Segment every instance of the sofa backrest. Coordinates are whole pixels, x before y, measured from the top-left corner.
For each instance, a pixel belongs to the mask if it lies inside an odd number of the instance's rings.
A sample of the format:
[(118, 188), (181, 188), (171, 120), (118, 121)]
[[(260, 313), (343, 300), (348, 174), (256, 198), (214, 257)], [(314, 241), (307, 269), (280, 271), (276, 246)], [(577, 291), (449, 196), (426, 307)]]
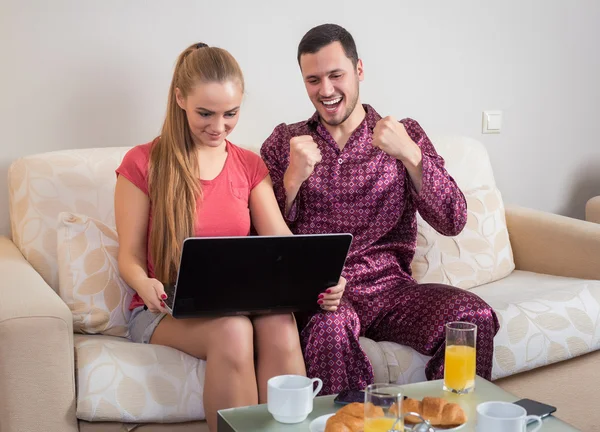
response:
[(116, 181), (115, 170), (129, 148), (125, 147), (114, 148), (103, 148), (68, 150), (31, 155), (17, 160), (10, 166), (8, 176), (10, 221), (13, 241), (28, 261), (54, 290), (58, 292), (57, 237), (57, 217), (60, 212), (67, 211), (88, 215), (114, 227), (114, 188)]
[[(30, 263), (54, 290), (58, 291), (58, 271), (56, 247), (56, 237), (57, 217), (60, 212), (67, 211), (88, 215), (114, 227), (114, 188), (116, 181), (115, 171), (129, 147), (66, 150), (33, 155), (17, 159), (10, 167), (8, 177), (10, 218), (13, 241)], [(486, 185), (495, 186), (494, 178), (486, 149), (480, 142), (467, 137), (432, 136), (432, 142), (446, 161), (446, 167), (462, 189), (467, 190)], [(259, 148), (249, 148), (257, 152)]]

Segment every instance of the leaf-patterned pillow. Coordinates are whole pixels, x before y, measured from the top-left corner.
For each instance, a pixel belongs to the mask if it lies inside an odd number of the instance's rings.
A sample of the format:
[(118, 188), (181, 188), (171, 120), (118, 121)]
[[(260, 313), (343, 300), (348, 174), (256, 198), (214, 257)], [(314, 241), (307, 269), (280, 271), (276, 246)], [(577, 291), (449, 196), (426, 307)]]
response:
[(110, 335), (128, 337), (128, 321), (130, 317), (129, 305), (134, 291), (120, 278), (117, 264), (118, 244), (118, 236), (114, 229), (93, 218), (68, 212), (61, 212), (58, 217), (57, 238), (57, 253), (59, 272), (59, 295), (72, 311), (74, 332), (93, 334), (100, 333)]
[(418, 231), (416, 252), (412, 264), (413, 277), (420, 283), (442, 283), (466, 289), (501, 279), (509, 275), (515, 267), (506, 224), (503, 201), (499, 190), (495, 187), (486, 186), (465, 192), (468, 210), (468, 217), (466, 225), (462, 232), (453, 238), (441, 235), (418, 215), (417, 219)]

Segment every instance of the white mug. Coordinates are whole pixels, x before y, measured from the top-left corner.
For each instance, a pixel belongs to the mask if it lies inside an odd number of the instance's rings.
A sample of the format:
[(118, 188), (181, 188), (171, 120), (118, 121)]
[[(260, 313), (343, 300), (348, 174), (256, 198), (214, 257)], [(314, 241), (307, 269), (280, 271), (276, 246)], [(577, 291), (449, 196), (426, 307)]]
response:
[(526, 410), (522, 407), (512, 403), (495, 401), (481, 403), (477, 407), (477, 421), (476, 432), (525, 432), (529, 421), (533, 419), (538, 423), (538, 426), (530, 432), (537, 432), (542, 426), (542, 421), (541, 417), (533, 415), (527, 416)]
[[(322, 388), (323, 384), (321, 379), (317, 378), (309, 378), (298, 375), (279, 375), (268, 380), (267, 399), (268, 410), (276, 420), (282, 423), (298, 423), (304, 421), (313, 409), (313, 400)], [(318, 384), (316, 389), (313, 388), (316, 381)]]

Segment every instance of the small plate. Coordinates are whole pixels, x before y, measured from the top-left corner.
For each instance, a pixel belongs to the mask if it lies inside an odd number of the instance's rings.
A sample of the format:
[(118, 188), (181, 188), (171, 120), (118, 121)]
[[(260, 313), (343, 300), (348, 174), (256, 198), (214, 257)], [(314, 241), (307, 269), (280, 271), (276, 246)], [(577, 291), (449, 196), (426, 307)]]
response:
[[(310, 432), (325, 432), (326, 423), (329, 418), (336, 414), (334, 413), (321, 416), (315, 419), (309, 424), (309, 428)], [(447, 429), (439, 428), (433, 428), (437, 432), (452, 432), (461, 430), (467, 423), (461, 425), (454, 428)]]
[(458, 431), (462, 429), (467, 423), (466, 422), (461, 425), (453, 428), (447, 429), (439, 428), (435, 428), (435, 431), (443, 432), (448, 431), (446, 432)]
[(467, 423), (465, 423), (461, 425), (453, 428), (447, 429), (439, 428), (435, 428), (433, 429), (437, 432), (449, 432), (458, 431), (462, 429), (466, 424)]
[[(454, 428), (450, 428), (446, 429), (442, 428), (435, 428), (434, 426), (433, 430), (436, 432), (450, 432), (459, 431), (467, 424), (465, 423), (461, 425)], [(416, 425), (406, 425), (408, 426), (404, 429), (408, 431), (413, 429), (412, 428), (413, 427)], [(408, 429), (409, 426), (411, 429)]]
[(327, 420), (334, 415), (336, 414), (334, 413), (330, 414), (329, 414), (321, 416), (313, 420), (309, 425), (310, 432), (324, 432)]

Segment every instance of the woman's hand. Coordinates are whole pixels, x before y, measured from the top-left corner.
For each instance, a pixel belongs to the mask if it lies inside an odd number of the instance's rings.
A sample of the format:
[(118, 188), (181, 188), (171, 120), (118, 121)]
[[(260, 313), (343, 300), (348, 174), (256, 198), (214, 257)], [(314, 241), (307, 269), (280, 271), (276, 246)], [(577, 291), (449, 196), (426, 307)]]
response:
[(165, 293), (163, 284), (155, 278), (147, 278), (136, 283), (135, 287), (138, 294), (142, 299), (150, 312), (158, 313), (163, 312), (166, 304), (162, 301), (168, 297)]
[(323, 310), (328, 311), (336, 311), (341, 301), (341, 299), (345, 290), (346, 283), (346, 279), (344, 277), (340, 277), (338, 284), (330, 288), (328, 288), (325, 292), (320, 294), (318, 302)]

